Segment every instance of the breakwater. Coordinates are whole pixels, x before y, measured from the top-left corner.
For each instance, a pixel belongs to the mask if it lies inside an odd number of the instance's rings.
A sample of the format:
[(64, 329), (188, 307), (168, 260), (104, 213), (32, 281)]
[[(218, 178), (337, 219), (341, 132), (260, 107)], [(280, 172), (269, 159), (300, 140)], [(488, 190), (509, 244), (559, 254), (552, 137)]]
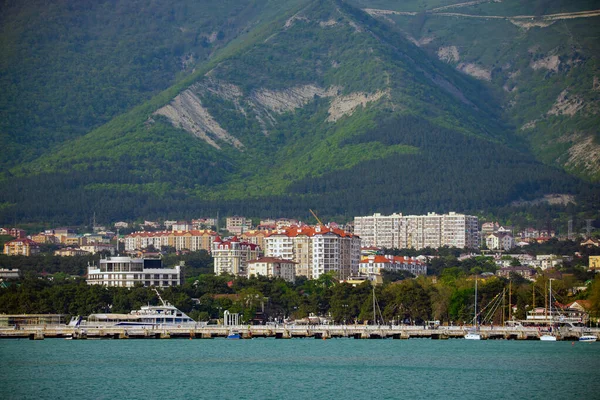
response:
[[(22, 339), (41, 340), (47, 338), (84, 339), (208, 339), (226, 337), (234, 330), (243, 338), (271, 337), (279, 339), (304, 338), (326, 339), (335, 338), (376, 339), (396, 339), (427, 338), (439, 340), (463, 338), (468, 329), (464, 327), (450, 327), (428, 328), (408, 326), (383, 325), (379, 326), (367, 325), (291, 325), (250, 325), (228, 326), (219, 325), (195, 326), (128, 327), (118, 326), (109, 327), (101, 326), (81, 326), (75, 327), (63, 325), (43, 325), (0, 328), (0, 339)], [(479, 331), (482, 339), (531, 340), (538, 340), (541, 333), (537, 327), (481, 327)], [(578, 340), (582, 333), (581, 329), (568, 328), (557, 331), (558, 340)], [(600, 330), (595, 329), (591, 333), (600, 338)]]

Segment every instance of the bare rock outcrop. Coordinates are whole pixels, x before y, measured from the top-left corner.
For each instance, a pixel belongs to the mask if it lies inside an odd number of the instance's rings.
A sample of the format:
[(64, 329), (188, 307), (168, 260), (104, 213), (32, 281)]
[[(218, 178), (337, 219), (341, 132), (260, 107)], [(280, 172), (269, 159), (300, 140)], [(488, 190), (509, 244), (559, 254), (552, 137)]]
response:
[(586, 136), (579, 134), (575, 134), (568, 137), (570, 141), (576, 143), (568, 150), (569, 160), (564, 164), (568, 167), (580, 169), (591, 174), (596, 174), (600, 172), (600, 145), (596, 143), (593, 136)]
[(376, 101), (389, 94), (389, 90), (381, 91), (381, 90), (371, 94), (368, 94), (361, 92), (352, 93), (348, 95), (336, 97), (332, 102), (329, 109), (329, 116), (326, 121), (334, 122), (343, 116), (348, 115), (352, 115), (358, 106), (366, 107), (367, 103)]
[(552, 55), (535, 61), (531, 61), (530, 65), (533, 70), (546, 69), (554, 72), (558, 72), (560, 61), (559, 57), (556, 55)]
[(573, 116), (584, 107), (584, 102), (582, 98), (576, 95), (569, 96), (567, 88), (560, 93), (552, 107), (547, 113), (549, 115), (564, 115)]
[(220, 149), (217, 139), (230, 144), (239, 149), (243, 149), (243, 144), (236, 138), (232, 136), (219, 125), (219, 124), (202, 105), (201, 101), (189, 88), (174, 98), (169, 104), (157, 110), (154, 114), (164, 116), (170, 121), (173, 126), (178, 127), (205, 141), (215, 148)]
[(444, 47), (440, 47), (437, 52), (437, 55), (440, 60), (450, 63), (454, 62), (458, 62), (460, 59), (460, 57), (458, 49), (456, 46), (448, 46)]
[(457, 69), (475, 78), (480, 80), (491, 81), (491, 71), (475, 64), (469, 63), (460, 63), (457, 67)]
[(277, 113), (281, 113), (289, 111), (302, 107), (314, 99), (315, 96), (324, 97), (336, 96), (340, 88), (336, 87), (325, 89), (319, 87), (315, 85), (304, 85), (276, 91), (264, 89), (255, 91), (251, 95), (251, 100), (255, 103), (269, 110)]

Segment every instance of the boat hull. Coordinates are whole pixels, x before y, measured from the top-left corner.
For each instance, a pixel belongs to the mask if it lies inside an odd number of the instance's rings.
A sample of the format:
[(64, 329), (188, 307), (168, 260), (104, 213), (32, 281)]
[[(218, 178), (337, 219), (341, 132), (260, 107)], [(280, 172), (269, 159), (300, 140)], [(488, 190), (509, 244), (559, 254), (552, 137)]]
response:
[(557, 341), (557, 338), (555, 336), (549, 335), (542, 335), (540, 338), (541, 341), (546, 341), (553, 342)]
[(481, 335), (477, 333), (468, 333), (463, 337), (467, 340), (481, 340)]
[(579, 338), (580, 343), (581, 342), (595, 342), (597, 341), (597, 337), (593, 335), (584, 335)]

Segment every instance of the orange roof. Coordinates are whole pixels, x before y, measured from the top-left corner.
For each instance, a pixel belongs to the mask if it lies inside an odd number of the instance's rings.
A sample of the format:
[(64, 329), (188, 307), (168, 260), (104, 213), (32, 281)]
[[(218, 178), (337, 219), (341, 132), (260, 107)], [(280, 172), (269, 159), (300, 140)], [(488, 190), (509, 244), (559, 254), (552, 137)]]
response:
[(273, 257), (264, 257), (254, 260), (250, 260), (246, 262), (249, 263), (280, 263), (297, 264), (297, 263), (291, 260), (289, 260)]
[(355, 235), (338, 228), (330, 228), (322, 225), (317, 227), (305, 226), (300, 227), (296, 226), (289, 227), (270, 234), (267, 236), (280, 236), (295, 237), (304, 235), (310, 237), (331, 233), (335, 234), (341, 237), (354, 237)]

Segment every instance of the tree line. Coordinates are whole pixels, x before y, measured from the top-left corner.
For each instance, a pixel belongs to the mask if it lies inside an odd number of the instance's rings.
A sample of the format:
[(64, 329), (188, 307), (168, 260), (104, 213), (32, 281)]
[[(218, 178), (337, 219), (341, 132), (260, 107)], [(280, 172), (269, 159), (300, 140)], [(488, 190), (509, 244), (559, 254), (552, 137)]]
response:
[[(474, 313), (474, 277), (456, 267), (445, 269), (440, 276), (398, 280), (385, 279), (383, 284), (374, 287), (368, 282), (355, 286), (337, 281), (331, 273), (314, 280), (300, 278), (294, 283), (262, 277), (245, 278), (226, 275), (201, 274), (187, 279), (182, 286), (162, 289), (162, 297), (198, 321), (215, 321), (222, 317), (225, 310), (241, 314), (243, 323), (263, 323), (288, 319), (298, 319), (313, 315), (326, 317), (337, 323), (390, 323), (421, 324), (435, 319), (448, 324), (471, 323)], [(5, 284), (0, 290), (0, 313), (54, 313), (85, 316), (99, 312), (127, 313), (147, 304), (159, 304), (153, 289), (139, 286), (130, 289), (89, 285), (81, 278), (71, 278), (65, 274), (55, 274), (50, 281), (28, 273), (22, 281)], [(480, 311), (497, 296), (503, 296), (505, 306), (491, 315), (479, 314), (479, 322), (500, 324), (508, 318), (509, 297), (517, 309), (514, 318), (524, 319), (527, 311), (536, 306), (544, 306), (548, 276), (541, 275), (532, 283), (515, 274), (510, 280), (493, 276), (479, 279), (477, 303)], [(556, 300), (563, 304), (578, 299), (589, 299), (592, 305), (591, 314), (600, 318), (600, 277), (596, 277), (583, 292), (573, 296), (570, 290), (577, 283), (571, 278), (553, 281), (553, 289)], [(377, 305), (375, 317), (373, 313), (373, 295)]]

